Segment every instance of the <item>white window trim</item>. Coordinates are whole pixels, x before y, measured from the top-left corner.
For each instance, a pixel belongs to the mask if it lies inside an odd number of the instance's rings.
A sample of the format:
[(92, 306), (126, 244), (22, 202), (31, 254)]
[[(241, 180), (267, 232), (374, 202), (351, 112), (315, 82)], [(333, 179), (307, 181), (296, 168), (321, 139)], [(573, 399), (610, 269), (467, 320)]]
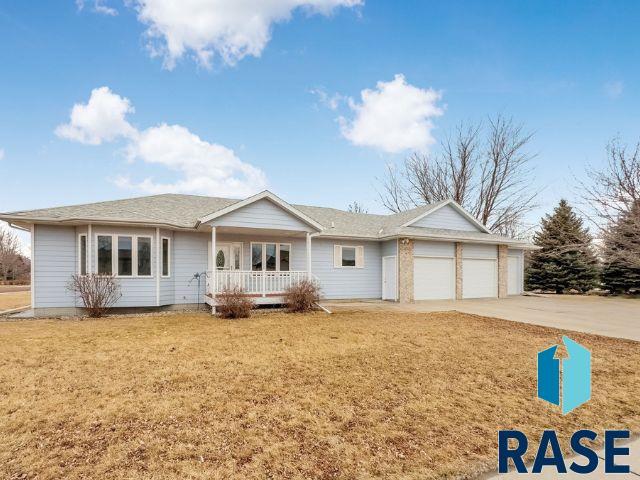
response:
[[(145, 234), (137, 234), (119, 233), (115, 234), (105, 233), (95, 233), (95, 255), (96, 273), (98, 273), (98, 237), (112, 237), (112, 275), (117, 278), (128, 279), (134, 278), (147, 279), (154, 278), (153, 241), (153, 236)], [(132, 237), (132, 275), (120, 275), (118, 272), (118, 237)], [(147, 238), (150, 240), (151, 248), (150, 256), (151, 268), (151, 275), (138, 275), (138, 238)]]
[[(161, 275), (161, 278), (171, 278), (171, 237), (161, 237), (160, 244), (159, 249), (160, 247), (160, 267), (159, 271)], [(167, 270), (168, 274), (166, 275), (162, 274), (163, 270), (163, 250), (164, 240), (167, 240), (168, 251), (167, 254), (167, 263), (168, 261)]]
[[(249, 258), (250, 260), (250, 271), (257, 272), (281, 272), (280, 267), (280, 245), (287, 245), (289, 248), (289, 269), (282, 272), (288, 272), (292, 271), (291, 264), (292, 266), (293, 252), (292, 244), (287, 242), (278, 242), (266, 241), (264, 242), (250, 242)], [(276, 247), (276, 270), (270, 271), (272, 270), (266, 271), (266, 250), (265, 246), (268, 244), (274, 244)], [(253, 270), (252, 253), (253, 245), (262, 245), (262, 270)]]
[(81, 241), (82, 237), (85, 237), (85, 252), (86, 256), (85, 261), (85, 267), (86, 273), (85, 275), (90, 273), (89, 270), (89, 259), (90, 253), (89, 248), (88, 237), (87, 233), (79, 233), (78, 236), (77, 252), (78, 254), (77, 274), (82, 276), (82, 258)]
[[(340, 247), (340, 265), (336, 266), (334, 261), (334, 268), (345, 269), (364, 269), (364, 245), (349, 245), (335, 244), (334, 247), (334, 253), (336, 246)], [(354, 260), (355, 264), (352, 266), (348, 266), (342, 265), (342, 252), (344, 248), (354, 248)], [(363, 252), (363, 259), (362, 266), (357, 266), (357, 257), (358, 259), (357, 249), (362, 246)]]

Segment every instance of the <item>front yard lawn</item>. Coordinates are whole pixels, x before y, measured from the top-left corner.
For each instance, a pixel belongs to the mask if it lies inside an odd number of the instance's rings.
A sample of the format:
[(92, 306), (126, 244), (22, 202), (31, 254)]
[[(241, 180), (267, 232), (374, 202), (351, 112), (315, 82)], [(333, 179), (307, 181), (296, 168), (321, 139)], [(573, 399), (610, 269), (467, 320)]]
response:
[(49, 320), (0, 323), (0, 478), (72, 479), (77, 478), (139, 478), (172, 479), (207, 478), (434, 478), (471, 476), (496, 466), (497, 430), (512, 427), (528, 432), (531, 446), (545, 427), (558, 429), (565, 444), (568, 432), (589, 427), (602, 435), (604, 428), (640, 429), (640, 343), (576, 333), (569, 336), (592, 350), (593, 400), (565, 416), (536, 398), (536, 352), (561, 341), (560, 330), (450, 312), (434, 313), (341, 312), (331, 315), (259, 314), (248, 320), (218, 320), (206, 314), (178, 314), (94, 320)]
[(0, 293), (0, 312), (7, 310), (16, 309), (14, 308), (29, 306), (31, 302), (31, 296), (30, 291), (23, 291), (19, 292)]

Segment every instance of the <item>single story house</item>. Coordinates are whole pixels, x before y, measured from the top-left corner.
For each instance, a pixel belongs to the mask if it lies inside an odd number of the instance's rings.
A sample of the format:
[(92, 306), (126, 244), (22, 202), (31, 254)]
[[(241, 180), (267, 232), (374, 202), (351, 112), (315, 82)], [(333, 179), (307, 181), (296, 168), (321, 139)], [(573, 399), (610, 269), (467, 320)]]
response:
[(73, 313), (82, 302), (66, 288), (72, 275), (90, 272), (115, 275), (120, 283), (122, 296), (115, 307), (151, 307), (182, 308), (201, 303), (215, 304), (215, 295), (225, 287), (239, 285), (259, 303), (278, 303), (285, 287), (303, 278), (313, 278), (319, 282), (325, 299), (380, 299), (404, 302), (417, 300), (498, 297), (521, 294), (523, 290), (523, 250), (533, 247), (523, 241), (494, 234), (454, 201), (447, 200), (388, 215), (354, 213), (330, 208), (290, 204), (267, 190), (244, 200), (187, 195), (167, 194), (87, 204), (0, 214), (0, 218), (14, 227), (31, 231), (32, 246), (32, 307), (37, 315)]

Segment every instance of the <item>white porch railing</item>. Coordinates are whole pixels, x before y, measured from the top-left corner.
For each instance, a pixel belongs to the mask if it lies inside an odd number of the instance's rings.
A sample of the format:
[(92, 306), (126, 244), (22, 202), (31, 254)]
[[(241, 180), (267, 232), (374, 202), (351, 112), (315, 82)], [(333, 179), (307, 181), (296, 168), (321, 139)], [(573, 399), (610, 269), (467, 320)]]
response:
[(239, 287), (243, 289), (245, 293), (253, 295), (259, 295), (282, 294), (288, 287), (306, 279), (315, 279), (315, 276), (306, 271), (255, 271), (233, 270), (219, 270), (215, 272), (211, 271), (207, 272), (207, 294), (218, 293), (227, 288)]

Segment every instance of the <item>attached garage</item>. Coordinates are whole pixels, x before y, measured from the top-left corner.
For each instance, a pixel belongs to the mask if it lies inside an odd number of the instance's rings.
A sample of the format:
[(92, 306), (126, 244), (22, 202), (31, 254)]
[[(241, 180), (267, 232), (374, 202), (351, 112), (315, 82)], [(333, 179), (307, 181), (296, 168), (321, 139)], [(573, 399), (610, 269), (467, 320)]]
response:
[(463, 245), (462, 274), (462, 294), (463, 298), (489, 298), (498, 296), (498, 272), (497, 249), (497, 245), (469, 244)]
[(414, 300), (455, 299), (455, 264), (453, 258), (426, 257), (418, 257), (414, 259)]
[(455, 247), (452, 242), (440, 242), (416, 241), (414, 247), (414, 300), (455, 299), (455, 261), (454, 257)]

